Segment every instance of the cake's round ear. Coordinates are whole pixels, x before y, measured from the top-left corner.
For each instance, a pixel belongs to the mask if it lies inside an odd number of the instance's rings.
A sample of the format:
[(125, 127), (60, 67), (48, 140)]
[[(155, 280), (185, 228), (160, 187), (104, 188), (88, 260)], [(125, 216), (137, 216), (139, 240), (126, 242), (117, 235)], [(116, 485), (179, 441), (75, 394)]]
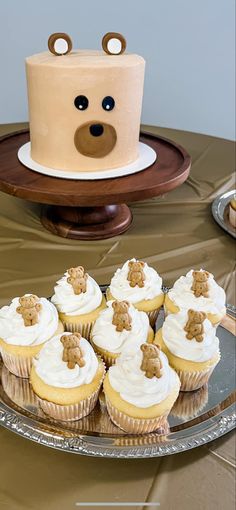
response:
[(68, 34), (64, 33), (54, 33), (49, 37), (48, 42), (48, 47), (50, 52), (57, 56), (65, 55), (69, 53), (72, 49), (72, 41)]
[(108, 32), (110, 33), (105, 34), (102, 40), (102, 45), (103, 49), (107, 54), (112, 55), (119, 55), (125, 52), (126, 46), (126, 41), (123, 35), (119, 33), (112, 32)]

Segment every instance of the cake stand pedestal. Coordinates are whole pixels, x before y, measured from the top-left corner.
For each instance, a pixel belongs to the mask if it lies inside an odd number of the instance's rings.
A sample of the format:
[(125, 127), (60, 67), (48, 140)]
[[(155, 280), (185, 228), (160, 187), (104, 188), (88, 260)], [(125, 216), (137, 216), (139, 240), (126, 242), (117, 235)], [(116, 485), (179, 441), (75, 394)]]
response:
[(135, 174), (110, 179), (96, 180), (70, 180), (47, 176), (35, 172), (27, 168), (18, 160), (17, 153), (20, 147), (29, 140), (29, 130), (24, 130), (0, 138), (0, 191), (31, 201), (43, 204), (41, 216), (41, 221), (45, 228), (58, 235), (66, 238), (92, 240), (109, 238), (125, 232), (133, 220), (129, 207), (124, 203), (144, 200), (168, 192), (180, 185), (186, 180), (189, 174), (191, 163), (191, 159), (188, 153), (180, 146), (171, 141), (149, 133), (141, 133), (140, 140), (153, 148), (157, 154), (157, 160), (148, 168)]

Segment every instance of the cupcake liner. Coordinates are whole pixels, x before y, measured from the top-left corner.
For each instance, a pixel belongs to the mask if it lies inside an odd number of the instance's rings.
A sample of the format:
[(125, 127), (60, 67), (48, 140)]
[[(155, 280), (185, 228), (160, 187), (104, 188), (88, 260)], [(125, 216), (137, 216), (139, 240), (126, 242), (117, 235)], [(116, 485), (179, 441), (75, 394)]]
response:
[[(2, 344), (0, 348), (0, 353), (4, 364), (11, 373), (19, 377), (25, 378), (29, 378), (32, 366), (34, 355), (15, 354), (9, 353)], [(60, 321), (58, 327), (54, 334), (47, 340), (38, 345), (31, 345), (33, 346), (39, 347), (39, 345), (43, 346), (45, 342), (49, 341), (56, 334), (60, 331), (61, 327)], [(23, 350), (25, 346), (20, 346)]]
[(98, 401), (99, 403), (89, 415), (84, 417), (80, 420), (75, 421), (70, 423), (70, 428), (77, 431), (89, 431), (93, 433), (106, 434), (123, 434), (121, 430), (116, 427), (112, 422), (108, 414), (106, 406), (104, 394), (102, 389), (99, 394)]
[(51, 417), (57, 420), (64, 421), (73, 421), (78, 420), (88, 415), (93, 410), (97, 403), (100, 389), (100, 385), (99, 388), (89, 397), (75, 404), (67, 405), (62, 405), (56, 404), (52, 402), (47, 401), (40, 398), (39, 399), (40, 406), (45, 413)]
[(175, 368), (175, 370), (177, 373), (180, 379), (181, 383), (180, 391), (193, 391), (198, 389), (202, 387), (203, 385), (207, 384), (210, 377), (216, 365), (213, 366), (205, 370), (192, 372), (185, 370), (179, 370)]
[(114, 358), (105, 353), (100, 353), (98, 352), (103, 359), (107, 369), (116, 363), (116, 359), (118, 358)]
[(96, 405), (98, 400), (100, 391), (105, 374), (105, 366), (100, 357), (99, 361), (103, 366), (103, 373), (100, 380), (97, 388), (90, 396), (83, 400), (75, 404), (65, 405), (56, 404), (52, 402), (42, 399), (38, 395), (38, 400), (41, 408), (46, 414), (53, 418), (57, 420), (64, 421), (75, 421), (80, 419), (90, 414)]
[(1, 374), (2, 385), (5, 392), (10, 399), (16, 404), (21, 407), (26, 408), (30, 411), (34, 408), (38, 408), (38, 398), (33, 391), (30, 383), (28, 379), (18, 377), (14, 375), (4, 366), (3, 366)]
[(95, 345), (91, 339), (90, 342), (93, 348), (96, 353), (97, 354), (102, 358), (106, 366), (106, 368), (108, 368), (113, 365), (115, 364), (117, 358), (113, 358), (108, 352), (103, 352)]
[(101, 389), (101, 391), (99, 395), (99, 401), (100, 407), (102, 410), (106, 410), (106, 403), (105, 394), (103, 389)]
[(77, 332), (81, 334), (81, 336), (90, 341), (91, 331), (95, 321), (88, 323), (84, 324), (75, 322), (75, 323), (63, 320), (61, 317), (60, 319), (62, 322), (65, 329), (65, 331), (73, 333), (77, 333)]
[(157, 319), (160, 309), (160, 308), (157, 309), (150, 312), (146, 312), (148, 316), (150, 325), (153, 329), (156, 323)]
[(128, 433), (146, 434), (147, 433), (152, 432), (160, 428), (164, 428), (166, 424), (166, 418), (168, 414), (163, 415), (152, 419), (141, 419), (133, 418), (120, 411), (113, 406), (106, 397), (106, 403), (108, 412), (111, 419), (113, 423), (123, 430)]
[(8, 370), (15, 375), (19, 377), (25, 378), (29, 378), (30, 372), (31, 370), (33, 357), (27, 357), (16, 355), (10, 354), (2, 348), (1, 351), (3, 361)]

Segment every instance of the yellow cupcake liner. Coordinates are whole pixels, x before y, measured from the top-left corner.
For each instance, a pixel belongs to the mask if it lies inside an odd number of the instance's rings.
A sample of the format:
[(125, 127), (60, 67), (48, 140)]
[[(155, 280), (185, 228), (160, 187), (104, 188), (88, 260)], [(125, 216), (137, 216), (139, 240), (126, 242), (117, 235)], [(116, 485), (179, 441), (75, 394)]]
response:
[(10, 372), (19, 377), (25, 378), (29, 378), (33, 362), (34, 357), (37, 356), (44, 344), (53, 338), (53, 336), (63, 332), (62, 324), (59, 320), (57, 329), (52, 336), (48, 339), (38, 344), (34, 344), (26, 346), (24, 345), (7, 344), (3, 339), (0, 339), (0, 351), (2, 358), (4, 364)]
[(181, 383), (180, 391), (193, 391), (198, 389), (207, 384), (210, 377), (217, 363), (216, 364), (207, 369), (200, 371), (195, 371), (179, 370), (175, 368), (175, 370), (178, 375), (180, 379)]
[(1, 351), (3, 362), (4, 364), (11, 373), (19, 377), (25, 378), (29, 378), (30, 373), (32, 365), (33, 356), (29, 357), (25, 357), (23, 356), (10, 354), (1, 347)]
[(82, 337), (88, 340), (90, 340), (91, 332), (93, 326), (95, 322), (95, 321), (87, 323), (81, 323), (65, 321), (63, 318), (59, 318), (62, 322), (65, 329), (65, 331), (73, 333), (80, 333)]
[(108, 368), (113, 365), (114, 365), (119, 354), (118, 353), (115, 357), (115, 354), (111, 354), (107, 351), (100, 349), (91, 339), (90, 342), (96, 354), (100, 356), (104, 362), (106, 366), (106, 368)]
[(168, 416), (168, 412), (164, 415), (151, 419), (141, 419), (133, 418), (120, 411), (113, 406), (110, 402), (106, 396), (106, 400), (107, 410), (109, 415), (113, 423), (117, 426), (123, 430), (128, 433), (135, 434), (144, 434), (148, 433), (153, 432), (166, 426), (166, 417)]
[(75, 404), (67, 405), (61, 405), (39, 398), (39, 402), (40, 406), (45, 413), (51, 417), (57, 420), (64, 421), (75, 421), (80, 419), (90, 414), (96, 405), (99, 396), (100, 386), (90, 397), (89, 397)]
[(28, 379), (24, 378), (20, 378), (14, 375), (4, 366), (3, 366), (1, 374), (2, 385), (5, 392), (10, 399), (16, 404), (21, 407), (27, 408), (29, 411), (33, 407), (38, 407), (38, 398), (34, 392), (30, 383)]
[(38, 400), (41, 408), (47, 415), (57, 420), (64, 421), (74, 421), (79, 420), (90, 414), (92, 412), (98, 401), (100, 392), (105, 375), (105, 366), (103, 362), (100, 357), (100, 361), (103, 365), (103, 373), (98, 386), (96, 390), (88, 397), (74, 404), (64, 405), (57, 404), (43, 399), (38, 396)]
[(108, 356), (110, 355), (105, 353), (101, 353), (100, 354), (98, 350), (97, 352), (95, 346), (93, 346), (95, 351), (98, 354), (102, 357), (107, 369), (116, 363), (116, 361), (119, 356), (118, 354), (116, 358), (115, 358), (111, 356)]

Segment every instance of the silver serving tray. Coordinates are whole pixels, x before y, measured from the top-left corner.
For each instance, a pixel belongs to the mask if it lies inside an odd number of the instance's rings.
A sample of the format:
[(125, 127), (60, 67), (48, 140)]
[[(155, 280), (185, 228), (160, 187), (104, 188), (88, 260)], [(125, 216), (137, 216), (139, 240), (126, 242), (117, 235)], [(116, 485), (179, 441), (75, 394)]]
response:
[[(144, 435), (133, 435), (127, 434), (111, 423), (107, 412), (102, 392), (95, 410), (89, 416), (72, 423), (59, 422), (47, 417), (39, 407), (37, 397), (33, 392), (28, 380), (19, 378), (13, 375), (0, 363), (0, 424), (23, 437), (52, 448), (74, 453), (99, 457), (122, 458), (146, 458), (163, 456), (177, 453), (203, 445), (225, 434), (234, 428), (236, 423), (235, 396), (235, 336), (223, 327), (219, 325), (217, 333), (220, 340), (221, 359), (210, 379), (209, 384), (194, 392), (181, 392), (163, 429), (156, 432)], [(236, 316), (236, 309), (230, 304), (227, 308), (228, 320), (233, 323)], [(157, 327), (161, 326), (165, 313), (161, 311), (158, 318)]]
[(227, 192), (220, 196), (215, 199), (212, 204), (212, 213), (214, 218), (219, 225), (232, 236), (236, 239), (236, 229), (230, 224), (229, 219), (229, 204), (231, 200), (234, 196), (236, 192), (236, 190), (232, 190), (232, 191)]

